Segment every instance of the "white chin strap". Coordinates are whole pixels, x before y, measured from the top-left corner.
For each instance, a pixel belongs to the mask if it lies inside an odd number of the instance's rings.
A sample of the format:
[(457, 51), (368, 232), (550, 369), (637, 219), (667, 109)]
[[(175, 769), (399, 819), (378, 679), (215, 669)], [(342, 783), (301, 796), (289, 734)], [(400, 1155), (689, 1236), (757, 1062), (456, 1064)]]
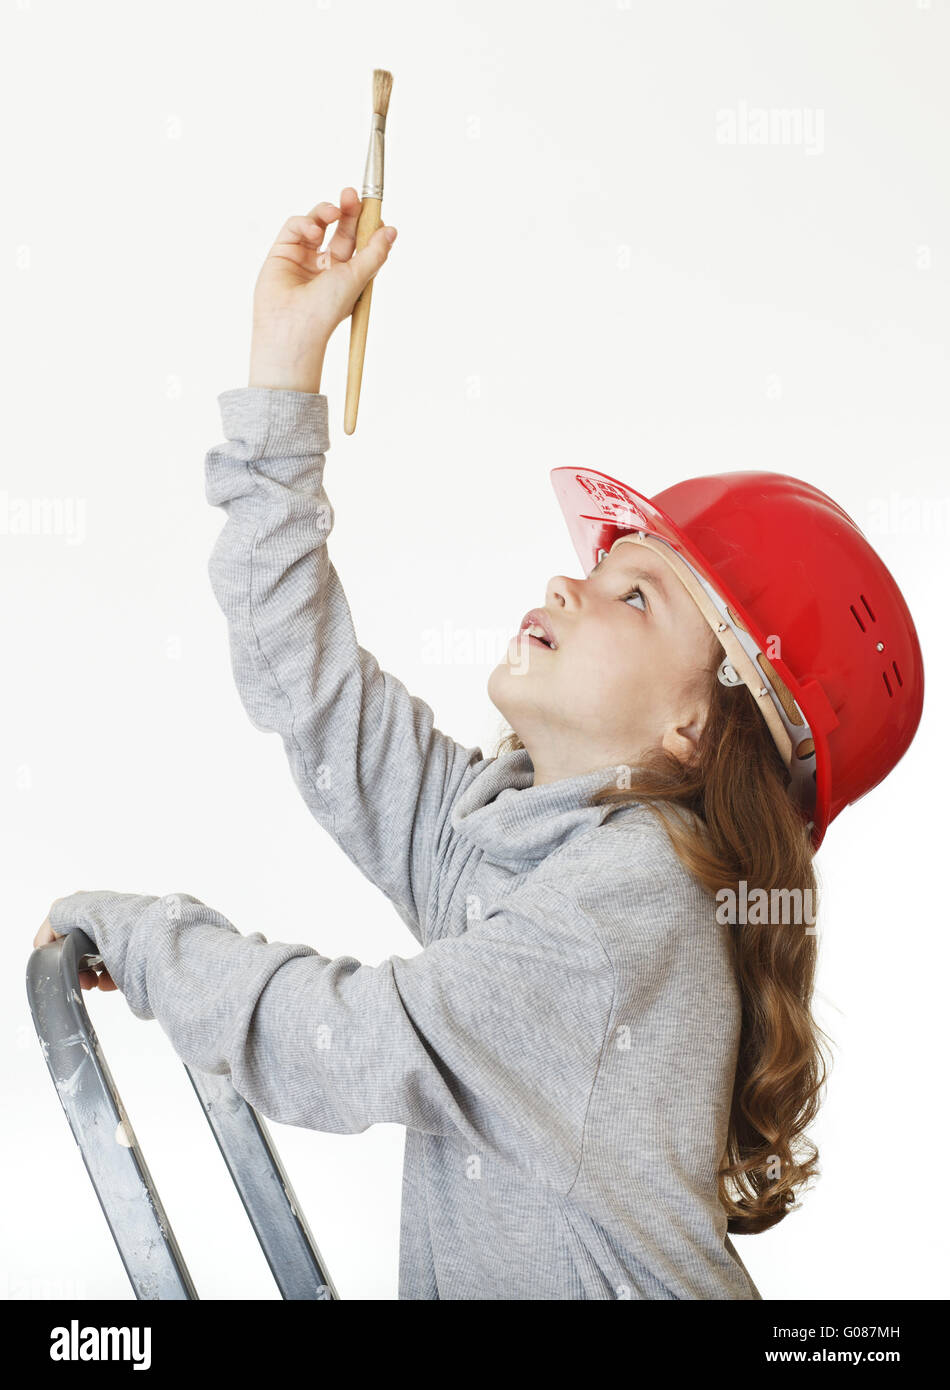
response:
[[(788, 793), (799, 807), (808, 814), (813, 814), (816, 791), (813, 774), (815, 766), (815, 745), (811, 730), (798, 704), (752, 636), (741, 624), (722, 598), (683, 556), (665, 539), (639, 531), (619, 536), (610, 549), (622, 543), (639, 543), (659, 555), (673, 570), (694, 601), (723, 648), (725, 655), (717, 669), (718, 681), (727, 686), (746, 685), (754, 696), (791, 778)], [(607, 551), (598, 551), (598, 561)]]

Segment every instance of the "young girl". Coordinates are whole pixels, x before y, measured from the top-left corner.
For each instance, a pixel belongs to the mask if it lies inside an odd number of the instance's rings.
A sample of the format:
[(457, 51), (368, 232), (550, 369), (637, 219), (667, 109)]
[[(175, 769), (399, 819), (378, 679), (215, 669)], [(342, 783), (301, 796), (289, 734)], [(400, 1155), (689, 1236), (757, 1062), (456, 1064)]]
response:
[(851, 520), (828, 497), (801, 481), (769, 473), (732, 473), (683, 482), (652, 501), (594, 470), (558, 468), (552, 476), (587, 578), (554, 577), (489, 679), (488, 694), (513, 729), (492, 758), (434, 728), (432, 710), (360, 646), (327, 544), (334, 517), (324, 487), (328, 410), (319, 382), (327, 340), (389, 254), (385, 228), (354, 254), (359, 197), (349, 190), (285, 224), (257, 280), (249, 386), (219, 396), (226, 442), (206, 455), (207, 498), (228, 516), (211, 558), (210, 581), (228, 621), (234, 676), (252, 723), (280, 734), (298, 787), (315, 819), (391, 902), (423, 949), (373, 966), (238, 930), (194, 897), (82, 892), (57, 901), (35, 944), (78, 926), (91, 936), (136, 1016), (157, 1019), (189, 1066), (229, 1074), (238, 1093), (272, 1121), (348, 1134), (382, 1121), (406, 1125), (399, 1287), (400, 1299), (760, 1299), (729, 1235), (764, 1231), (782, 1219), (815, 1171), (817, 1152), (803, 1140), (824, 1078), (818, 1029), (809, 1012), (815, 965), (813, 856), (831, 818), (887, 774), (911, 741), (921, 713), (922, 665), (913, 624), (893, 580)]

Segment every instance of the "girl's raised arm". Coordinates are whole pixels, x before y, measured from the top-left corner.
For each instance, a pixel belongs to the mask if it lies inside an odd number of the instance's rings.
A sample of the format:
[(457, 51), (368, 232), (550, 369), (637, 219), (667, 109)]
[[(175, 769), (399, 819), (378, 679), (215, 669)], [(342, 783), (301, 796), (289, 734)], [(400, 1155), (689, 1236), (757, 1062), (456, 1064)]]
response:
[(286, 223), (257, 281), (250, 386), (225, 391), (218, 397), (226, 442), (208, 451), (205, 462), (207, 501), (222, 507), (228, 517), (208, 564), (212, 587), (228, 621), (233, 671), (241, 698), (255, 727), (280, 733), (295, 779), (309, 809), (365, 875), (389, 897), (416, 938), (426, 945), (426, 901), (453, 801), (484, 759), (480, 747), (464, 747), (433, 727), (433, 711), (358, 644), (346, 598), (326, 546), (334, 515), (322, 483), (328, 439), (327, 397), (318, 391), (326, 340), (387, 256), (388, 244), (381, 227), (363, 251), (352, 254), (360, 200), (351, 188), (340, 199), (346, 211), (327, 253), (319, 250), (327, 224), (341, 211), (326, 203)]

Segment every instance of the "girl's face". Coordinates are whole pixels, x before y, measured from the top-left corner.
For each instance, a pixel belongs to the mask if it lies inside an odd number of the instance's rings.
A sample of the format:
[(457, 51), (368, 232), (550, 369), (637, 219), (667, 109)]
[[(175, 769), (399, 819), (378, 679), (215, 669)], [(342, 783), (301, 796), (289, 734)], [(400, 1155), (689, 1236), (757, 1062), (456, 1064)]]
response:
[(536, 784), (615, 764), (633, 765), (647, 752), (662, 744), (677, 757), (688, 760), (707, 713), (703, 684), (722, 651), (719, 643), (671, 566), (646, 546), (618, 540), (584, 581), (557, 575), (550, 580), (541, 612), (558, 645), (553, 650), (521, 633), (511, 639), (505, 658), (489, 675), (488, 695), (518, 734), (534, 764)]

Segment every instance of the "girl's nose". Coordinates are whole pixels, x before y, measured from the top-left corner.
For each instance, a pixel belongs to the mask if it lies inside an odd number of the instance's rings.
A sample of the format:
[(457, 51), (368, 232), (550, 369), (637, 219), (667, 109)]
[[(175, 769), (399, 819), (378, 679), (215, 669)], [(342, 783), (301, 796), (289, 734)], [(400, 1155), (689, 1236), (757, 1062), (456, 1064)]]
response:
[(546, 604), (550, 606), (558, 605), (562, 607), (570, 607), (578, 602), (578, 586), (580, 582), (566, 576), (556, 575), (549, 581), (546, 592)]

